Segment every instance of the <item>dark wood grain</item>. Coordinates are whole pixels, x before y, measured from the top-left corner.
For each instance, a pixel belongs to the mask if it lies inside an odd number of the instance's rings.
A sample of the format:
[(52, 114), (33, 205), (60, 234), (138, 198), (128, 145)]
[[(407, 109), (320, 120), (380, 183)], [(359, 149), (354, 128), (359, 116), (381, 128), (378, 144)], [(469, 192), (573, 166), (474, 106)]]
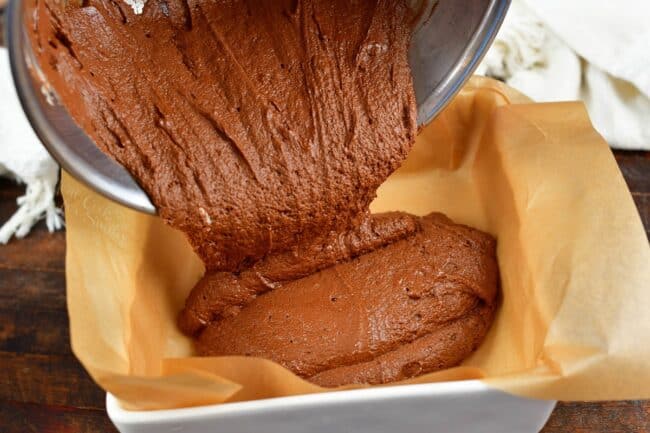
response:
[(633, 193), (650, 193), (650, 152), (641, 152), (617, 151), (615, 154), (616, 159), (630, 189)]
[[(7, 245), (0, 248), (0, 268), (5, 269), (16, 269), (32, 271), (46, 271), (64, 273), (65, 234), (61, 232), (51, 234), (42, 228), (19, 242), (12, 242)], [(33, 254), (36, 249), (39, 254)], [(5, 220), (0, 218), (0, 222)]]
[(93, 383), (86, 372), (71, 353), (64, 355), (0, 352), (0, 400), (12, 400), (50, 405), (59, 405), (86, 408), (103, 409), (105, 393)]
[(618, 151), (615, 153), (616, 159), (628, 185), (638, 209), (648, 236), (650, 238), (650, 152), (642, 152)]
[(43, 405), (13, 401), (0, 401), (0, 422), (4, 433), (25, 433), (29, 432), (42, 433), (90, 433), (117, 432), (103, 410), (83, 409), (72, 407)]
[(640, 216), (646, 230), (646, 234), (650, 239), (650, 193), (633, 193), (632, 195), (636, 205), (639, 211)]
[(3, 30), (5, 27), (4, 23), (5, 19), (4, 13), (5, 4), (8, 2), (5, 0), (0, 0), (0, 46), (4, 46), (4, 39), (5, 35)]
[[(54, 271), (64, 273), (65, 249), (64, 232), (50, 234), (45, 228), (44, 224), (39, 224), (38, 228), (27, 237), (19, 242), (11, 242), (7, 245), (0, 247), (0, 269), (12, 269)], [(5, 222), (17, 210), (16, 198), (24, 193), (24, 187), (6, 179), (0, 179), (0, 221)]]
[(645, 433), (650, 432), (650, 403), (645, 401), (623, 401), (619, 402), (577, 403), (568, 403), (562, 402), (558, 404), (542, 433)]
[[(24, 353), (50, 355), (69, 355), (71, 351), (69, 341), (68, 315), (65, 311), (57, 310), (44, 311), (37, 309), (13, 309), (3, 306), (0, 300), (0, 352)], [(0, 365), (4, 362), (0, 358)]]
[(38, 271), (31, 271), (19, 268), (15, 269), (6, 269), (0, 268), (0, 305), (3, 309), (24, 312), (34, 309), (41, 311), (65, 311), (66, 307), (65, 294), (65, 275), (60, 272)]
[[(0, 432), (65, 432), (70, 433), (93, 432), (116, 432), (105, 413), (103, 391), (95, 385), (71, 352), (65, 297), (64, 257), (65, 251), (64, 233), (49, 234), (41, 222), (27, 238), (0, 247)], [(541, 433), (650, 433), (650, 401), (625, 401), (624, 402), (572, 403), (560, 402)], [(617, 152), (616, 157), (630, 189), (647, 232), (650, 234), (650, 153), (638, 152)], [(0, 221), (6, 220), (16, 209), (15, 198), (23, 193), (23, 188), (5, 180), (0, 180)]]

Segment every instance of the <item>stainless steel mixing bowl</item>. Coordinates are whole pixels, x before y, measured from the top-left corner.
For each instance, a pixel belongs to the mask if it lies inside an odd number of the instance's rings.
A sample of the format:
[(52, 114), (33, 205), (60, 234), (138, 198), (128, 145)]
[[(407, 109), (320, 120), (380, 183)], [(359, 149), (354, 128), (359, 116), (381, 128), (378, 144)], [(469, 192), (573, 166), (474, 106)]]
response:
[[(47, 149), (66, 171), (98, 192), (131, 208), (152, 214), (156, 214), (156, 209), (142, 189), (123, 167), (100, 151), (89, 137), (77, 126), (64, 108), (56, 103), (50, 104), (41, 89), (42, 83), (30, 73), (30, 65), (36, 66), (23, 23), (24, 0), (11, 0), (7, 13), (7, 39), (12, 69), (18, 93), (24, 109), (34, 129)], [(418, 124), (425, 124), (440, 112), (472, 74), (494, 38), (505, 15), (511, 0), (439, 0), (432, 16), (419, 27), (414, 35), (409, 55), (418, 107)]]

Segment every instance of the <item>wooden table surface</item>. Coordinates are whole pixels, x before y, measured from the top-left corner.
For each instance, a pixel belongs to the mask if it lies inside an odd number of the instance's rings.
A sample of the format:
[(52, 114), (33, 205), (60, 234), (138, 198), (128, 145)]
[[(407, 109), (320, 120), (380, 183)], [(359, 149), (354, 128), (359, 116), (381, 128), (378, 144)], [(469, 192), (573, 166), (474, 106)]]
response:
[[(65, 238), (63, 232), (49, 234), (41, 223), (27, 238), (0, 247), (0, 373), (0, 433), (43, 432), (115, 432), (114, 428), (107, 417), (104, 408), (105, 393), (94, 384), (70, 351), (68, 320), (65, 302), (65, 281), (64, 268)], [(625, 401), (590, 403), (559, 403), (543, 433), (633, 433), (650, 432), (650, 401)], [(635, 199), (648, 234), (650, 230), (650, 153), (617, 152), (617, 159)], [(0, 180), (0, 221), (6, 220), (16, 208), (15, 200), (23, 189), (5, 180)]]

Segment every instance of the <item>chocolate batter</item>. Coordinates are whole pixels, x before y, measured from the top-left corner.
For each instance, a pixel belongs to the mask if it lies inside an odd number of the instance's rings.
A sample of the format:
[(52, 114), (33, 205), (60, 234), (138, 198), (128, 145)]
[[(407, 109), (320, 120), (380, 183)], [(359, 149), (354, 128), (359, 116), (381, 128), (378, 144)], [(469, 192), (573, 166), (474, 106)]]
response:
[(408, 214), (388, 213), (365, 218), (363, 223), (344, 233), (333, 231), (328, 234), (297, 245), (286, 251), (270, 255), (239, 274), (224, 272), (207, 273), (192, 291), (186, 302), (186, 307), (179, 316), (179, 326), (187, 335), (195, 335), (207, 324), (222, 317), (235, 314), (244, 306), (260, 295), (279, 287), (282, 283), (310, 275), (322, 269), (385, 246), (416, 232), (418, 227), (416, 218)]
[[(386, 214), (372, 217), (363, 225), (379, 229), (371, 235), (364, 229), (346, 232), (341, 239), (329, 238), (306, 247), (315, 254), (304, 269), (284, 266), (284, 257), (269, 259), (250, 275), (219, 274), (210, 277), (213, 281), (204, 281), (194, 289), (180, 318), (181, 329), (189, 333), (198, 333), (197, 348), (201, 355), (236, 355), (257, 356), (272, 359), (311, 381), (324, 386), (364, 383), (374, 384), (394, 381), (457, 365), (479, 345), (490, 325), (493, 317), (498, 276), (494, 239), (480, 231), (456, 224), (441, 214), (433, 214), (420, 219), (404, 214)], [(377, 238), (402, 237), (382, 247), (376, 244)], [(258, 297), (252, 294), (259, 286), (275, 289)], [(327, 264), (334, 265), (305, 277), (299, 277)], [(367, 248), (376, 248), (373, 252), (361, 254)], [(350, 238), (356, 247), (348, 247)]]
[(127, 168), (147, 192), (166, 222), (185, 233), (206, 266), (206, 273), (190, 295), (178, 319), (181, 330), (197, 339), (198, 352), (205, 355), (247, 355), (271, 358), (311, 381), (328, 386), (350, 383), (384, 383), (455, 365), (479, 345), (492, 319), (497, 278), (493, 239), (475, 230), (454, 224), (441, 214), (420, 218), (400, 213), (369, 216), (368, 207), (378, 186), (401, 164), (413, 144), (416, 132), (416, 108), (407, 56), (412, 26), (418, 15), (402, 0), (148, 0), (141, 16), (120, 0), (82, 0), (78, 6), (58, 0), (31, 0), (34, 7), (27, 24), (39, 64), (64, 106), (100, 148)]
[(416, 108), (407, 54), (415, 14), (403, 0), (275, 0), (271, 1), (149, 0), (140, 16), (121, 0), (86, 0), (83, 7), (61, 8), (61, 0), (34, 0), (36, 9), (28, 24), (39, 63), (68, 111), (101, 148), (135, 175), (167, 223), (185, 232), (209, 270), (235, 270), (245, 268), (272, 251), (279, 251), (330, 230), (347, 228), (365, 212), (379, 185), (400, 165), (411, 147), (416, 133)]

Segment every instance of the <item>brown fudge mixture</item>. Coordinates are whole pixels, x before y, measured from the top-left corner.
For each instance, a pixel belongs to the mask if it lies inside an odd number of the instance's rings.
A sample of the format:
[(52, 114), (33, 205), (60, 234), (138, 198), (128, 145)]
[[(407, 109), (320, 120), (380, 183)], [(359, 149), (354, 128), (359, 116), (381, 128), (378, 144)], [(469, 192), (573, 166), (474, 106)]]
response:
[(379, 185), (401, 164), (411, 147), (416, 133), (416, 107), (407, 55), (414, 14), (402, 0), (323, 0), (282, 1), (148, 0), (142, 15), (135, 15), (122, 0), (87, 0), (84, 7), (61, 9), (60, 0), (32, 0), (38, 2), (29, 26), (42, 68), (68, 110), (99, 147), (126, 167), (138, 180), (156, 206), (162, 219), (185, 233), (209, 270), (237, 270), (247, 266), (271, 252), (281, 250), (331, 229), (346, 229), (366, 211)]
[[(498, 278), (494, 239), (485, 233), (453, 222), (439, 213), (419, 218), (407, 214), (396, 213), (372, 215), (360, 227), (341, 234), (336, 233), (290, 252), (267, 259), (254, 268), (239, 275), (219, 273), (206, 276), (193, 291), (179, 319), (181, 330), (198, 336), (197, 347), (201, 355), (244, 355), (270, 358), (311, 381), (324, 386), (358, 383), (378, 384), (399, 380), (457, 365), (474, 350), (483, 339), (493, 319)], [(380, 248), (381, 238), (392, 240)], [(300, 261), (306, 252), (311, 260)], [(399, 235), (403, 239), (390, 242)]]
[(84, 0), (81, 7), (64, 7), (62, 0), (30, 0), (34, 8), (26, 23), (42, 70), (73, 117), (104, 151), (127, 168), (147, 192), (166, 222), (185, 233), (206, 266), (206, 274), (193, 290), (178, 320), (182, 331), (197, 338), (197, 350), (204, 355), (240, 354), (270, 358), (322, 385), (387, 382), (455, 365), (471, 352), (482, 339), (491, 321), (497, 282), (493, 240), (478, 231), (454, 224), (439, 214), (421, 219), (400, 213), (369, 216), (368, 207), (378, 187), (403, 161), (415, 140), (416, 108), (407, 56), (411, 31), (416, 15), (405, 0), (271, 0), (267, 1), (149, 0), (139, 16), (120, 0)]

